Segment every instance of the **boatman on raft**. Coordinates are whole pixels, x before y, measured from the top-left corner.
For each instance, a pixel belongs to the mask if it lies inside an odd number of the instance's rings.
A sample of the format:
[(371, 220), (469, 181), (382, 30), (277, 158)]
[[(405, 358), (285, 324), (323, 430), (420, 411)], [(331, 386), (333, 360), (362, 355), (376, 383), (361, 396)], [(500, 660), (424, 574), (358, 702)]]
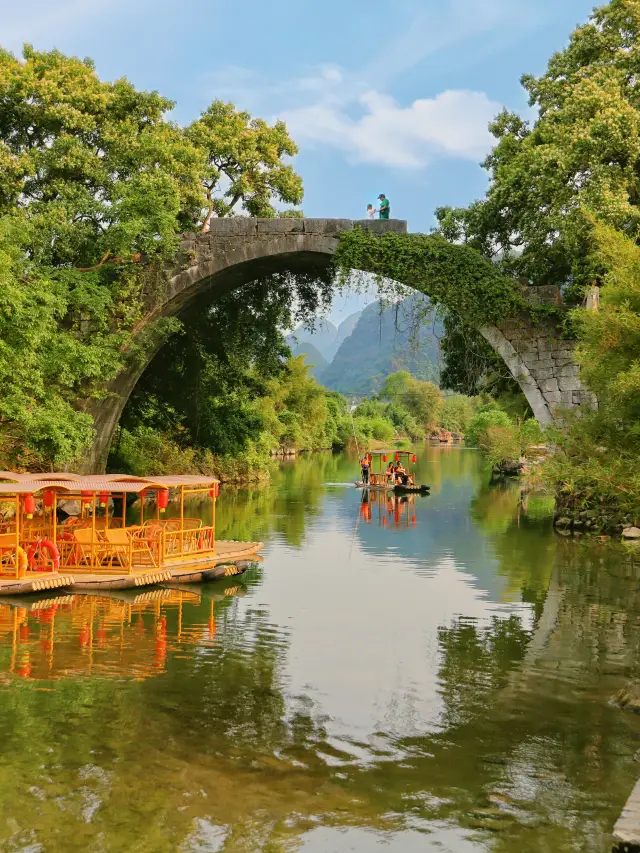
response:
[(369, 485), (370, 463), (369, 459), (367, 455), (366, 455), (360, 460), (362, 476), (362, 481), (365, 486)]

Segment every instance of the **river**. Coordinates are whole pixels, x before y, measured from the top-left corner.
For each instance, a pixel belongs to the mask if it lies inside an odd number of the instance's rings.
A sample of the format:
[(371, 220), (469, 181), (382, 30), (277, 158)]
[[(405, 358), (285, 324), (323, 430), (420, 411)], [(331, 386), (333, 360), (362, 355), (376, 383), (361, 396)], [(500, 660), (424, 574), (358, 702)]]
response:
[(269, 488), (248, 493), (223, 489), (218, 508), (218, 537), (265, 540), (264, 561), (244, 576), (224, 583), (109, 598), (60, 595), (54, 602), (0, 603), (0, 849), (4, 851), (162, 853), (290, 853), (424, 853), (609, 851), (609, 834), (639, 774), (640, 718), (607, 701), (637, 670), (640, 629), (639, 573), (620, 546), (563, 538), (553, 533), (548, 499), (520, 500), (517, 487), (492, 488), (478, 454), (459, 448), (419, 448), (419, 481), (432, 484), (431, 496), (361, 507), (361, 493), (351, 485), (358, 465), (345, 455), (317, 454), (283, 466)]

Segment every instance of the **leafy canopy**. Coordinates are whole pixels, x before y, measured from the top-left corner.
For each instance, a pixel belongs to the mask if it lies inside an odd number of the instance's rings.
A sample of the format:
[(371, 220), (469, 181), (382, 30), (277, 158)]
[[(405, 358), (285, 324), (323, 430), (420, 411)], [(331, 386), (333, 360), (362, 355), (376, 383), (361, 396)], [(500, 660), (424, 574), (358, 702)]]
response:
[(203, 186), (210, 212), (222, 217), (231, 214), (240, 202), (246, 212), (255, 217), (274, 217), (276, 212), (272, 202), (274, 198), (286, 203), (299, 204), (303, 197), (302, 181), (291, 165), (284, 162), (283, 157), (297, 154), (298, 148), (289, 136), (284, 122), (278, 120), (273, 127), (261, 119), (252, 118), (249, 113), (237, 111), (232, 104), (215, 101), (186, 129), (186, 137), (197, 149), (205, 154), (206, 164)]
[(383, 288), (385, 280), (412, 287), (429, 297), (431, 304), (443, 306), (463, 316), (472, 317), (476, 323), (498, 322), (525, 304), (517, 285), (471, 247), (451, 244), (442, 235), (404, 234), (389, 233), (380, 236), (360, 228), (356, 228), (341, 235), (335, 258), (341, 282), (345, 283), (354, 272), (375, 274)]
[(636, 0), (615, 0), (595, 10), (590, 20), (574, 32), (567, 48), (551, 57), (546, 73), (537, 78), (528, 74), (521, 79), (532, 106), (538, 109), (538, 118), (531, 125), (515, 114), (503, 111), (489, 127), (498, 142), (484, 164), (491, 177), (487, 197), (465, 209), (442, 208), (437, 212), (441, 233), (451, 241), (460, 241), (497, 260), (505, 271), (536, 284), (566, 285), (577, 297), (603, 271), (589, 222), (582, 213), (586, 208), (606, 223), (634, 237), (640, 225), (640, 3)]
[(554, 437), (558, 450), (547, 466), (547, 477), (558, 485), (570, 501), (576, 499), (588, 507), (598, 502), (610, 502), (637, 514), (640, 489), (640, 327), (640, 248), (631, 240), (609, 226), (595, 224), (594, 231), (602, 264), (607, 268), (599, 311), (576, 308), (572, 317), (578, 336), (577, 356), (583, 380), (598, 398), (598, 407), (571, 421), (567, 429), (557, 430)]
[(198, 227), (211, 210), (222, 216), (238, 206), (253, 214), (272, 215), (272, 200), (299, 203), (302, 193), (300, 179), (283, 159), (297, 151), (281, 122), (272, 127), (217, 101), (186, 130), (165, 117), (174, 104), (155, 92), (139, 92), (125, 78), (112, 83), (99, 80), (91, 61), (67, 57), (57, 51), (37, 52), (27, 45), (23, 62), (0, 48), (0, 332), (0, 374), (3, 391), (0, 406), (3, 464), (58, 465), (76, 458), (91, 439), (91, 424), (81, 408), (100, 393), (135, 354), (134, 339), (144, 320), (162, 269), (174, 259), (181, 233)]

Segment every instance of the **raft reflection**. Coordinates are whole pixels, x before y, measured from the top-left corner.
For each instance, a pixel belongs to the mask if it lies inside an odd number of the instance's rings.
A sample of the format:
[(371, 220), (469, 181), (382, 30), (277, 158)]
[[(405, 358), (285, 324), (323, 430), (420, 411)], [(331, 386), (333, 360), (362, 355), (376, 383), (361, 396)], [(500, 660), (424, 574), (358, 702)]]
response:
[[(167, 654), (188, 646), (206, 647), (214, 645), (216, 636), (215, 602), (246, 593), (237, 583), (219, 587), (219, 592), (207, 595), (208, 607), (202, 610), (203, 598), (197, 591), (162, 588), (147, 590), (136, 594), (64, 595), (36, 600), (0, 603), (0, 684), (7, 684), (15, 677), (37, 680), (55, 680), (63, 678), (103, 677), (130, 680), (141, 680), (159, 675), (166, 670)], [(198, 613), (201, 619), (204, 611), (208, 616), (205, 622), (194, 619)]]

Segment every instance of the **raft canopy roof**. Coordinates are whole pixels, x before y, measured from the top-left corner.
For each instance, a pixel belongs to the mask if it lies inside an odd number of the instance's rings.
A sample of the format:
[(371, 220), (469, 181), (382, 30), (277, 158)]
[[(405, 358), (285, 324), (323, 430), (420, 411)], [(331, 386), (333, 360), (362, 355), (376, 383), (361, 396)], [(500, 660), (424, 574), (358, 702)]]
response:
[(202, 475), (189, 475), (161, 476), (145, 478), (119, 474), (95, 475), (86, 476), (64, 472), (28, 474), (4, 471), (0, 473), (0, 480), (12, 482), (0, 482), (0, 494), (26, 494), (48, 489), (52, 489), (76, 493), (82, 491), (120, 493), (138, 493), (146, 489), (161, 490), (172, 488), (206, 489), (212, 487), (219, 482), (216, 478)]
[(371, 450), (366, 452), (372, 456), (391, 455), (398, 454), (411, 456), (414, 451), (410, 450), (400, 450), (395, 449), (391, 450)]

